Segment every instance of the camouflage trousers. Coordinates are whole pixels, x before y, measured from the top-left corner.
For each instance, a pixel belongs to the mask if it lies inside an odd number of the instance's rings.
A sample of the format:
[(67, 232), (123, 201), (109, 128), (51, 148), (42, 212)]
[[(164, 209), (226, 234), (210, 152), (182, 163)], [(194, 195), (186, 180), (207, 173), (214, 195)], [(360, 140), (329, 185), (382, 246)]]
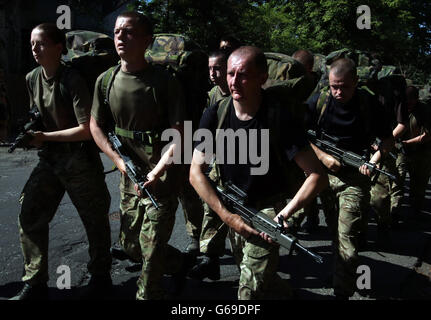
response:
[[(268, 243), (256, 235), (246, 239), (230, 229), (229, 236), (235, 259), (240, 269), (240, 275), (238, 293), (238, 300), (284, 299), (291, 298), (292, 294), (292, 289), (287, 280), (281, 278), (277, 273), (279, 262), (279, 246)], [(267, 207), (259, 210), (273, 219), (284, 206), (284, 201), (279, 203), (275, 207)]]
[(351, 296), (355, 292), (356, 286), (357, 268), (359, 264), (358, 249), (358, 242), (367, 222), (367, 214), (369, 209), (370, 193), (370, 181), (369, 177), (364, 176), (358, 172), (348, 171), (338, 177), (329, 174), (329, 179), (330, 187), (320, 193), (325, 215), (326, 222), (333, 239), (334, 263), (335, 270), (334, 271), (333, 281), (334, 293)]
[(169, 245), (168, 242), (171, 236), (175, 221), (175, 215), (178, 205), (178, 201), (175, 194), (169, 197), (156, 199), (160, 207), (156, 209), (149, 198), (140, 198), (133, 194), (121, 192), (121, 202), (120, 207), (121, 215), (120, 238), (120, 244), (128, 255), (137, 261), (142, 261), (143, 263), (141, 274), (137, 282), (138, 289), (136, 295), (136, 299), (141, 300), (159, 300), (164, 298), (164, 290), (162, 286), (162, 278), (164, 273), (171, 274), (176, 272), (180, 269), (183, 257), (179, 250)]
[(47, 282), (49, 278), (48, 273), (48, 251), (49, 225), (66, 191), (77, 210), (85, 228), (88, 239), (90, 260), (87, 266), (89, 271), (93, 275), (105, 275), (111, 271), (111, 256), (109, 250), (111, 244), (109, 219), (110, 195), (104, 180), (103, 167), (98, 152), (93, 149), (89, 151), (79, 143), (60, 143), (45, 149), (39, 152), (40, 161), (32, 172), (20, 196), (21, 210), (18, 220), (21, 246), (24, 258), (25, 273), (22, 280), (32, 285)]
[(403, 187), (406, 175), (407, 168), (406, 167), (406, 157), (401, 153), (399, 152), (396, 160), (389, 156), (384, 160), (382, 169), (396, 176), (400, 180), (396, 181), (391, 181), (386, 175), (380, 174), (378, 177), (377, 181), (372, 187), (370, 193), (371, 198), (369, 203), (376, 213), (377, 221), (378, 225), (387, 226), (391, 224), (392, 220), (392, 215), (398, 213), (401, 209), (403, 194)]
[(178, 198), (181, 204), (184, 214), (186, 229), (187, 234), (192, 238), (199, 240), (200, 235), (202, 227), (202, 222), (204, 214), (204, 209), (202, 201), (196, 192), (187, 179), (186, 179), (183, 184), (179, 192)]
[(202, 228), (199, 240), (200, 244), (200, 252), (208, 256), (212, 255), (217, 256), (223, 256), (225, 249), (225, 240), (227, 236), (229, 228), (223, 222), (217, 214), (205, 203), (203, 203), (204, 213), (202, 224)]
[(295, 228), (295, 229), (300, 227), (305, 218), (317, 221), (316, 223), (318, 224), (319, 218), (319, 210), (317, 202), (317, 198), (315, 198), (304, 208), (297, 211), (290, 217), (287, 220), (287, 224), (291, 227)]
[(408, 155), (407, 164), (410, 180), (409, 188), (410, 198), (410, 204), (414, 209), (418, 210), (422, 210), (425, 200), (425, 196), (426, 190), (431, 173), (431, 151), (424, 151), (420, 150)]

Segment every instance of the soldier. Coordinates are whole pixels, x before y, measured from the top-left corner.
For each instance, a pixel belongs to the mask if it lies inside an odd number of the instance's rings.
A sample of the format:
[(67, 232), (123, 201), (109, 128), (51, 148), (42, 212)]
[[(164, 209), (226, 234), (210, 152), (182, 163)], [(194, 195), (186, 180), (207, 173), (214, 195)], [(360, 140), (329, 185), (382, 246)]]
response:
[[(145, 51), (152, 41), (153, 33), (151, 23), (147, 17), (136, 12), (125, 12), (117, 17), (114, 30), (114, 40), (117, 52), (121, 59), (121, 64), (111, 74), (110, 87), (102, 89), (107, 72), (100, 75), (96, 83), (90, 125), (91, 131), (98, 146), (115, 164), (121, 173), (120, 194), (121, 225), (120, 240), (121, 247), (128, 255), (143, 263), (141, 274), (137, 282), (138, 289), (136, 295), (136, 300), (164, 299), (165, 291), (162, 285), (163, 273), (177, 274), (179, 280), (184, 280), (185, 272), (182, 268), (185, 264), (181, 252), (168, 244), (175, 221), (175, 214), (178, 203), (178, 180), (181, 175), (177, 165), (169, 165), (170, 158), (179, 148), (175, 139), (164, 154), (160, 153), (165, 145), (160, 138), (162, 131), (169, 128), (177, 129), (182, 135), (184, 115), (184, 98), (179, 83), (165, 70), (149, 64), (144, 58)], [(158, 211), (149, 198), (142, 195), (127, 175), (124, 162), (112, 148), (105, 132), (113, 127), (135, 164), (142, 168), (143, 172), (148, 172), (146, 186), (152, 193), (160, 206)]]
[(416, 214), (423, 209), (425, 198), (425, 192), (431, 173), (431, 134), (430, 136), (431, 125), (430, 106), (423, 103), (418, 100), (419, 94), (418, 89), (413, 86), (409, 86), (406, 91), (409, 115), (409, 119), (407, 131), (402, 144), (407, 154), (407, 165), (410, 178), (410, 204)]
[[(398, 152), (396, 156), (393, 153), (382, 160), (382, 169), (393, 174), (398, 178), (397, 181), (391, 181), (386, 175), (379, 175), (376, 183), (372, 186), (371, 193), (371, 206), (376, 213), (378, 227), (379, 231), (386, 231), (397, 224), (400, 216), (402, 200), (404, 191), (403, 187), (406, 174), (406, 157), (402, 152)], [(403, 78), (400, 88), (391, 88), (391, 92), (378, 94), (379, 100), (383, 105), (389, 117), (393, 136), (396, 141), (401, 139), (407, 129), (408, 115), (407, 104), (405, 94), (406, 83)], [(377, 145), (373, 147), (377, 150)]]
[(236, 38), (232, 35), (226, 35), (222, 37), (221, 36), (219, 43), (219, 49), (226, 50), (230, 51), (228, 52), (233, 52), (233, 51), (241, 46), (241, 42)]
[[(290, 218), (288, 223), (291, 227), (292, 232), (300, 228), (301, 223), (306, 215), (307, 219), (303, 227), (306, 232), (311, 233), (317, 230), (319, 225), (319, 209), (317, 203), (317, 197), (303, 210), (296, 213)], [(307, 99), (314, 90), (318, 83), (319, 79), (317, 73), (313, 72), (314, 60), (314, 56), (310, 51), (301, 49), (296, 51), (292, 54), (292, 58), (300, 62), (305, 68), (304, 84), (306, 92)]]
[[(267, 158), (269, 166), (267, 174), (253, 175), (250, 170), (254, 167), (251, 163), (243, 164), (229, 164), (225, 158), (223, 164), (215, 164), (219, 169), (221, 182), (231, 181), (246, 192), (251, 205), (273, 218), (286, 218), (302, 207), (327, 185), (327, 178), (306, 140), (304, 131), (300, 121), (295, 122), (285, 104), (276, 104), (277, 99), (261, 89), (268, 76), (268, 69), (264, 53), (256, 47), (240, 47), (231, 54), (228, 60), (227, 79), (231, 96), (225, 106), (226, 115), (220, 126), (221, 129), (245, 130), (257, 129), (261, 134), (263, 130), (278, 121), (283, 124), (282, 137), (278, 138), (280, 149), (271, 146)], [(277, 298), (282, 298), (291, 294), (290, 288), (276, 273), (278, 265), (278, 247), (267, 242), (273, 241), (265, 234), (260, 234), (244, 222), (239, 215), (229, 212), (220, 200), (204, 174), (209, 165), (205, 163), (205, 150), (199, 140), (195, 146), (190, 173), (190, 181), (202, 199), (218, 214), (222, 221), (235, 231), (237, 238), (232, 246), (241, 246), (243, 250), (233, 250), (242, 254), (240, 268), (241, 272), (238, 291), (238, 299), (262, 299), (275, 292), (275, 288), (280, 285), (284, 292)], [(281, 205), (286, 197), (280, 192), (290, 183), (283, 178), (281, 162), (276, 160), (277, 151), (296, 162), (307, 174), (307, 178), (302, 187), (287, 206)], [(200, 128), (209, 129), (215, 135), (219, 120), (217, 114), (218, 105), (214, 105), (207, 109), (200, 122)], [(277, 108), (282, 114), (270, 123), (268, 108)], [(235, 153), (239, 152), (239, 145), (231, 140), (224, 148), (235, 147)], [(282, 209), (277, 216), (275, 212)]]
[(213, 105), (220, 100), (225, 98), (229, 96), (230, 94), (228, 86), (226, 79), (227, 61), (229, 54), (228, 50), (218, 50), (210, 53), (208, 61), (209, 75), (210, 79), (214, 86), (208, 93), (209, 100), (207, 106)]
[[(110, 229), (108, 215), (110, 204), (110, 196), (104, 180), (103, 167), (99, 154), (94, 144), (90, 141), (91, 135), (89, 127), (91, 103), (91, 97), (83, 79), (74, 71), (60, 62), (61, 54), (67, 52), (64, 33), (53, 24), (45, 23), (34, 28), (31, 33), (31, 45), (34, 58), (40, 66), (27, 74), (26, 81), (30, 99), (30, 106), (36, 105), (41, 114), (44, 130), (32, 132), (33, 138), (29, 144), (42, 149), (38, 152), (39, 162), (25, 185), (20, 197), (21, 209), (19, 216), (20, 241), (24, 258), (25, 273), (22, 279), (25, 284), (21, 292), (12, 299), (17, 300), (47, 298), (48, 264), (48, 243), (49, 223), (52, 219), (66, 190), (78, 212), (83, 222), (88, 237), (90, 261), (87, 266), (91, 276), (88, 293), (99, 293), (110, 289), (112, 285), (110, 273), (111, 263), (110, 248)], [(62, 92), (59, 86), (64, 86), (67, 92)]]
[[(385, 122), (386, 117), (383, 113), (383, 109), (376, 99), (365, 90), (357, 88), (358, 78), (355, 63), (346, 57), (335, 61), (330, 65), (329, 80), (330, 88), (312, 96), (308, 101), (310, 112), (310, 125), (317, 131), (323, 131), (327, 134), (339, 139), (339, 147), (361, 155), (369, 146), (376, 136), (382, 139), (382, 151), (387, 152), (393, 145), (393, 139), (390, 128), (389, 123)], [(335, 257), (335, 270), (333, 278), (334, 293), (336, 298), (347, 299), (354, 293), (356, 281), (356, 269), (358, 265), (358, 242), (362, 227), (362, 220), (369, 207), (371, 182), (369, 177), (370, 172), (364, 164), (358, 170), (352, 167), (341, 166), (339, 161), (330, 155), (312, 145), (318, 158), (330, 170), (329, 181), (331, 186), (320, 194), (327, 224), (334, 236), (333, 245)], [(378, 163), (381, 155), (379, 150), (371, 157), (370, 163)]]
[[(212, 280), (220, 280), (220, 268), (219, 257), (223, 256), (225, 247), (225, 239), (227, 235), (228, 229), (215, 212), (209, 208), (208, 204), (204, 202), (204, 213), (200, 237), (199, 246), (200, 253), (204, 254), (202, 261), (191, 269), (189, 273), (190, 277), (195, 279), (202, 280), (207, 277)], [(208, 101), (207, 108), (217, 104), (222, 100), (230, 96), (230, 93), (226, 78), (227, 72), (227, 66), (228, 54), (226, 50), (220, 50), (210, 53), (208, 63), (209, 73), (210, 79), (214, 86), (208, 93)]]

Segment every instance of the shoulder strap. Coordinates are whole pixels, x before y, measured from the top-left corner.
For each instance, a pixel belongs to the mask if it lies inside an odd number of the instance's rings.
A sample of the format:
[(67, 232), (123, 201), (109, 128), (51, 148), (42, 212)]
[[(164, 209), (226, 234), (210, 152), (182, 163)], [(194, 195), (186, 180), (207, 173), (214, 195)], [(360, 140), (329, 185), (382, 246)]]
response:
[(321, 91), (316, 105), (316, 110), (319, 116), (318, 119), (317, 124), (319, 124), (326, 109), (329, 101), (330, 94), (330, 90), (328, 87), (324, 87)]
[(101, 81), (101, 88), (102, 96), (104, 97), (104, 101), (108, 106), (109, 104), (109, 96), (110, 90), (112, 86), (113, 81), (120, 68), (120, 65), (116, 65), (108, 69), (105, 73)]
[[(230, 96), (223, 99), (218, 102), (217, 117), (218, 120), (217, 129), (220, 129), (224, 121), (229, 108), (228, 108), (232, 100), (232, 97)], [(216, 133), (216, 138), (217, 136), (217, 131)]]
[(30, 78), (30, 86), (32, 91), (33, 91), (35, 86), (36, 86), (37, 79), (39, 75), (41, 72), (41, 66), (39, 66), (37, 67), (31, 71)]
[(72, 97), (68, 88), (69, 88), (69, 85), (67, 83), (68, 75), (72, 67), (69, 63), (64, 62), (63, 65), (63, 69), (60, 76), (59, 82), (60, 92), (61, 96), (67, 100), (72, 99)]

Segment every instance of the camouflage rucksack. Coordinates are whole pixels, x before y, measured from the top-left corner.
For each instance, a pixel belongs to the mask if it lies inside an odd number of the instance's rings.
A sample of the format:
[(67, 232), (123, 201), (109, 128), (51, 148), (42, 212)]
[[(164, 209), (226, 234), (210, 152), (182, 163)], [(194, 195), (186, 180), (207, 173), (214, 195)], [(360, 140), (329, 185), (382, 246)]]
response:
[[(276, 87), (276, 90), (272, 90), (273, 94), (277, 94), (279, 97), (287, 94), (291, 95), (293, 93), (299, 100), (303, 101), (307, 99), (309, 94), (309, 84), (304, 77), (305, 73), (305, 68), (301, 63), (290, 56), (280, 53), (264, 52), (268, 66), (268, 78), (262, 87), (265, 89)], [(289, 88), (295, 87), (296, 91), (292, 92)]]
[(81, 75), (86, 81), (91, 94), (94, 92), (94, 87), (97, 77), (107, 69), (112, 66), (118, 64), (119, 58), (116, 52), (113, 39), (104, 34), (91, 31), (80, 30), (66, 32), (66, 44), (68, 51), (67, 55), (63, 55), (63, 60), (75, 69), (77, 69)]
[(204, 107), (205, 109), (207, 98), (207, 93), (210, 88), (208, 80), (209, 79), (208, 64), (208, 55), (201, 49), (199, 45), (187, 36), (179, 34), (155, 34), (153, 43), (150, 48), (146, 51), (145, 57), (147, 61), (153, 64), (162, 66), (178, 79), (182, 86), (184, 93), (187, 112), (192, 119), (194, 125), (198, 126)]
[(268, 66), (268, 79), (263, 86), (265, 88), (271, 87), (273, 85), (281, 83), (287, 80), (302, 77), (305, 73), (305, 69), (303, 65), (299, 62), (290, 56), (281, 53), (265, 52), (266, 57)]

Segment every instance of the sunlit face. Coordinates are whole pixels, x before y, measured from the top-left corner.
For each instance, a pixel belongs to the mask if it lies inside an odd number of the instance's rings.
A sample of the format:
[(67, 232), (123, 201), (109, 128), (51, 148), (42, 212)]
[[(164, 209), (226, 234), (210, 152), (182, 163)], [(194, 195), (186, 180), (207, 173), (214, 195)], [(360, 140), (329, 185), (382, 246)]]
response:
[(30, 42), (31, 46), (32, 53), (34, 58), (37, 63), (43, 66), (51, 64), (56, 61), (60, 60), (63, 47), (61, 43), (56, 44), (41, 30), (36, 28), (32, 30)]
[(357, 78), (352, 78), (351, 74), (346, 74), (342, 76), (338, 76), (331, 72), (330, 71), (329, 78), (329, 83), (332, 96), (340, 103), (347, 103), (354, 95), (357, 84)]
[(224, 86), (222, 85), (226, 82), (227, 66), (226, 62), (224, 62), (222, 57), (210, 57), (208, 61), (209, 75), (210, 79), (214, 85)]
[(133, 18), (125, 17), (119, 17), (116, 21), (114, 32), (114, 41), (116, 50), (120, 58), (127, 60), (136, 57), (143, 57), (147, 48), (150, 44), (152, 39), (151, 35), (148, 35), (142, 27), (139, 27)]
[(233, 53), (228, 59), (227, 80), (230, 92), (233, 99), (238, 101), (254, 99), (261, 89), (261, 87), (265, 82), (267, 78), (267, 73), (260, 72), (249, 55), (245, 54), (237, 54)]

